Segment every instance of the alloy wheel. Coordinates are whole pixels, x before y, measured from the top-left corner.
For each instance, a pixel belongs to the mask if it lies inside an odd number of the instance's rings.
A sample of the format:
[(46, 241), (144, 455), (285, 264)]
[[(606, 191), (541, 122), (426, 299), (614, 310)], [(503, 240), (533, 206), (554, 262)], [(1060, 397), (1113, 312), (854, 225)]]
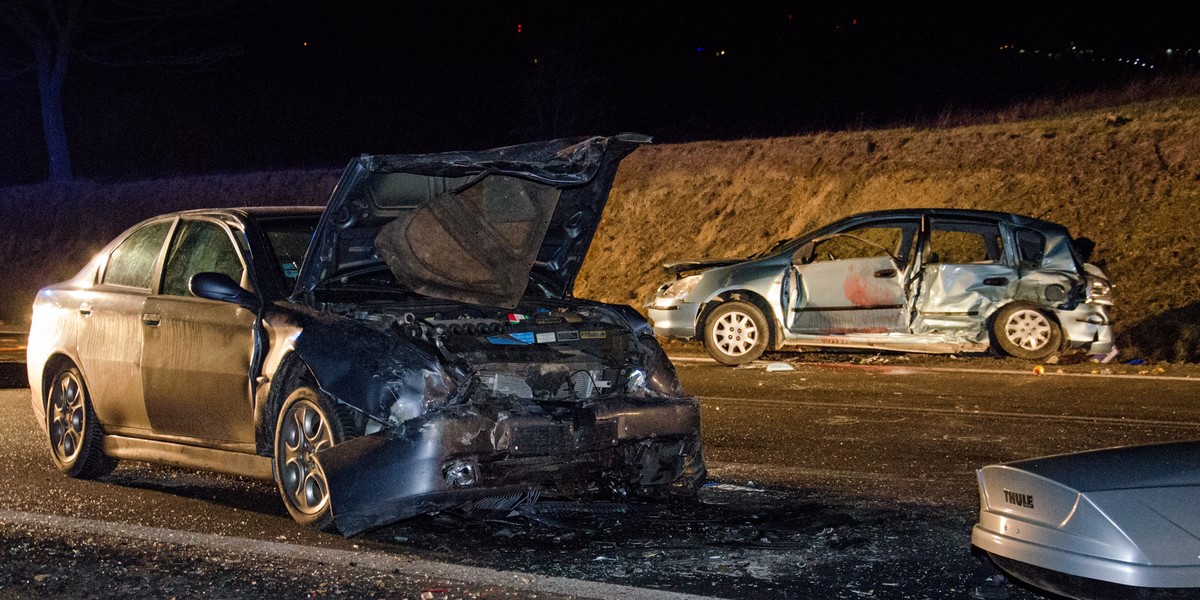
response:
[(307, 399), (301, 399), (290, 405), (280, 425), (279, 440), (276, 456), (278, 462), (281, 487), (287, 499), (298, 512), (305, 514), (316, 514), (322, 511), (329, 501), (328, 487), (325, 476), (316, 458), (317, 453), (332, 446), (334, 441), (326, 416), (316, 404)]
[(84, 387), (77, 374), (72, 369), (61, 373), (54, 385), (49, 398), (47, 414), (51, 447), (58, 461), (65, 465), (72, 464), (78, 459), (83, 448), (87, 424)]

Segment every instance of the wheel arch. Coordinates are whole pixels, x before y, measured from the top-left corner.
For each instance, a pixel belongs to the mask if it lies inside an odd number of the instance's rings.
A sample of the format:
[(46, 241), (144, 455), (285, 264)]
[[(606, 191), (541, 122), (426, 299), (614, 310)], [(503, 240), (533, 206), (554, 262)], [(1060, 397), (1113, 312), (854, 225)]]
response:
[(47, 396), (49, 388), (52, 384), (51, 380), (58, 371), (69, 366), (73, 366), (79, 369), (85, 385), (87, 382), (87, 377), (83, 374), (82, 369), (74, 358), (62, 352), (55, 352), (48, 357), (44, 363), (38, 380), (39, 384), (38, 395), (39, 403), (42, 410), (45, 411), (47, 407)]
[(303, 382), (316, 383), (316, 378), (312, 370), (302, 357), (297, 352), (289, 352), (282, 360), (273, 377), (266, 401), (258, 406), (255, 416), (255, 439), (256, 453), (261, 456), (272, 456), (277, 415), (288, 395), (295, 387)]

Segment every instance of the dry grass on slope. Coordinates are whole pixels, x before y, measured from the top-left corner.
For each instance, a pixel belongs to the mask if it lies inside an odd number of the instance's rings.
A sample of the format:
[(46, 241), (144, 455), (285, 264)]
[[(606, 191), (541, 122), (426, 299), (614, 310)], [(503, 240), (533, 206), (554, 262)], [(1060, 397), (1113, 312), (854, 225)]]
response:
[(577, 295), (639, 305), (664, 278), (658, 264), (669, 259), (744, 255), (832, 220), (861, 211), (907, 207), (955, 207), (1000, 210), (1043, 217), (1067, 225), (1076, 236), (1087, 236), (1098, 242), (1094, 258), (1104, 262), (1116, 285), (1119, 344), (1124, 356), (1200, 361), (1200, 232), (1200, 96), (1135, 104), (1031, 121), (930, 130), (900, 129), (811, 135), (802, 137), (646, 147), (624, 161), (605, 217), (577, 285)]
[[(945, 129), (900, 129), (824, 134), (790, 138), (652, 146), (637, 151), (622, 164), (604, 220), (575, 289), (579, 296), (638, 305), (664, 277), (658, 265), (667, 259), (744, 255), (837, 218), (865, 210), (928, 206), (996, 209), (1048, 218), (1098, 242), (1096, 253), (1116, 283), (1118, 335), (1125, 356), (1200, 361), (1200, 262), (1197, 247), (1200, 195), (1200, 97), (1192, 96), (1026, 121)], [(163, 212), (209, 206), (321, 204), (336, 181), (336, 171), (290, 171), (107, 184), (40, 185), (0, 190), (0, 320), (25, 321), (36, 289), (70, 276), (109, 239), (138, 220)]]

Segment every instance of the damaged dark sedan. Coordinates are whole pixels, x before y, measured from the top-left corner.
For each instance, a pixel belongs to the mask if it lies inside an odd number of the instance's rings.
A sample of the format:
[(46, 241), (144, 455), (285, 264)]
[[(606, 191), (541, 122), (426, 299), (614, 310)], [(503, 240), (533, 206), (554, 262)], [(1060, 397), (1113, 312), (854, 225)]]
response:
[(110, 472), (120, 458), (274, 479), (289, 513), (300, 523), (354, 533), (470, 500), (536, 491), (571, 496), (692, 494), (704, 478), (698, 401), (685, 393), (646, 321), (631, 308), (575, 299), (572, 288), (602, 213), (618, 163), (649, 138), (628, 135), (558, 140), (486, 151), (421, 155), (361, 156), (350, 163), (324, 211), (310, 208), (256, 208), (189, 211), (152, 218), (122, 233), (73, 278), (38, 293), (27, 353), (34, 412), (45, 431), (55, 466), (72, 477), (96, 477)]

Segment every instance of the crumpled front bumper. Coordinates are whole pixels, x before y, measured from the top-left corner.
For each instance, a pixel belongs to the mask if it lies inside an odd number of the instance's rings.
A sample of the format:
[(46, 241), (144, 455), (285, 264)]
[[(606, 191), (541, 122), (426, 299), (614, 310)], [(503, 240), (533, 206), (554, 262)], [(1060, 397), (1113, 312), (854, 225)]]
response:
[(1073, 311), (1057, 311), (1057, 315), (1062, 326), (1064, 335), (1070, 347), (1081, 349), (1088, 354), (1106, 354), (1114, 348), (1114, 338), (1112, 321), (1109, 315), (1109, 307), (1101, 304), (1081, 303)]
[(701, 304), (689, 302), (678, 302), (673, 304), (663, 305), (652, 303), (646, 306), (647, 315), (656, 335), (663, 337), (689, 339), (697, 337), (696, 324)]
[(318, 459), (328, 482), (335, 526), (345, 535), (352, 535), (409, 517), (450, 507), (468, 499), (551, 487), (610, 482), (637, 490), (680, 484), (694, 486), (703, 480), (705, 472), (700, 443), (699, 403), (695, 398), (686, 397), (673, 399), (618, 399), (578, 409), (572, 419), (556, 420), (544, 415), (517, 414), (494, 407), (459, 406), (408, 421), (402, 427), (352, 439), (320, 453)]

